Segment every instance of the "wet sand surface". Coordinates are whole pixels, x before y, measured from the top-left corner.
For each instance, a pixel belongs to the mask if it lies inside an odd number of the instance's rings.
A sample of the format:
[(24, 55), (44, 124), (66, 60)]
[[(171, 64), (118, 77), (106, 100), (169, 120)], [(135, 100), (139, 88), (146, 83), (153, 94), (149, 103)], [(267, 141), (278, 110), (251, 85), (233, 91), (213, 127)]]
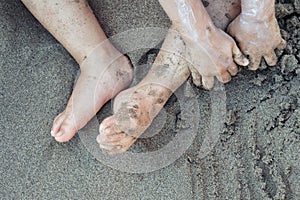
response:
[[(189, 89), (195, 92), (200, 107), (198, 133), (193, 145), (175, 162), (169, 166), (154, 172), (141, 174), (131, 174), (118, 171), (104, 165), (90, 154), (78, 136), (65, 144), (58, 144), (50, 136), (50, 128), (54, 117), (64, 109), (71, 92), (79, 67), (64, 49), (34, 18), (19, 1), (1, 1), (0, 6), (0, 47), (1, 51), (0, 58), (1, 75), (0, 82), (0, 107), (1, 111), (0, 126), (0, 160), (0, 199), (160, 199), (300, 199), (300, 65), (300, 17), (300, 5), (298, 0), (281, 0), (277, 7), (277, 14), (283, 37), (289, 42), (286, 50), (279, 52), (280, 60), (276, 67), (267, 68), (265, 64), (256, 72), (242, 69), (238, 76), (225, 86), (227, 112), (224, 128), (220, 131), (215, 147), (203, 158), (198, 158), (202, 143), (211, 128), (211, 93), (197, 88)], [(170, 26), (170, 22), (156, 0), (139, 1), (98, 0), (89, 2), (107, 34), (111, 36), (134, 28), (147, 27), (157, 27), (166, 28)], [(158, 137), (139, 140), (131, 151), (152, 151), (167, 143), (176, 134), (172, 131), (180, 119), (176, 98), (172, 97), (166, 106), (167, 121)], [(151, 63), (157, 54), (157, 50), (141, 49), (129, 53), (137, 71), (141, 72), (138, 66)], [(109, 102), (98, 115), (100, 120), (111, 114), (111, 105)], [(122, 44), (115, 45), (122, 49)]]

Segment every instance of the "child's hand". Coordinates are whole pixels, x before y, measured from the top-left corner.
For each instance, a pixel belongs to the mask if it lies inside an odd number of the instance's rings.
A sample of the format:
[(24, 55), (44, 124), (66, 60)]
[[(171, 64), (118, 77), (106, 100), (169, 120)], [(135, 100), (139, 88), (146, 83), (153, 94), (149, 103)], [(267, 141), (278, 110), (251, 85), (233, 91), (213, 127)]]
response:
[(256, 70), (259, 66), (263, 56), (269, 66), (273, 66), (276, 65), (278, 59), (274, 51), (276, 48), (280, 49), (284, 49), (286, 46), (286, 42), (281, 36), (280, 31), (275, 15), (271, 15), (268, 19), (262, 20), (258, 18), (255, 19), (251, 18), (247, 18), (247, 16), (241, 14), (229, 25), (228, 30), (229, 34), (234, 37), (239, 44), (240, 48), (245, 55), (249, 56), (250, 62), (248, 68), (251, 70)]
[(247, 66), (249, 62), (237, 46), (234, 40), (227, 34), (221, 30), (215, 27), (200, 37), (198, 41), (192, 42), (187, 39), (185, 40), (187, 44), (187, 49), (191, 58), (191, 63), (189, 67), (191, 71), (192, 77), (194, 82), (197, 86), (201, 84), (201, 80), (204, 88), (209, 89), (213, 88), (214, 82), (214, 76), (221, 82), (226, 83), (230, 81), (232, 76), (236, 75), (238, 71), (237, 65)]

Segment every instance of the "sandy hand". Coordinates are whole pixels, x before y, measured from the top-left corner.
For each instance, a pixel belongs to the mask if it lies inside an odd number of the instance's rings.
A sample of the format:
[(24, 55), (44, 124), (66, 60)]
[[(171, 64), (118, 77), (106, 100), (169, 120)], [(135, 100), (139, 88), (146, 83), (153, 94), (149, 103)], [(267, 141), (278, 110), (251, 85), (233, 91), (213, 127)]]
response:
[(197, 42), (189, 42), (189, 37), (183, 37), (186, 38), (187, 48), (191, 57), (191, 63), (190, 68), (193, 79), (195, 84), (198, 85), (202, 84), (206, 89), (211, 89), (214, 84), (214, 77), (216, 76), (218, 80), (224, 83), (231, 81), (231, 76), (237, 75), (238, 69), (237, 64), (244, 66), (248, 66), (249, 62), (243, 55), (232, 38), (220, 29), (211, 26), (207, 28), (205, 36), (200, 37)]
[[(228, 30), (229, 34), (235, 38), (239, 44), (240, 48), (245, 55), (249, 56), (250, 60), (249, 69), (254, 70), (258, 69), (262, 58), (264, 58), (268, 65), (272, 66), (276, 65), (278, 59), (274, 51), (276, 48), (280, 49), (284, 49), (286, 46), (286, 42), (281, 36), (279, 27), (277, 21), (275, 17), (275, 11), (269, 14), (267, 9), (264, 15), (263, 12), (263, 5), (260, 5), (260, 8), (255, 8), (253, 4), (252, 13), (243, 12), (229, 25)], [(259, 14), (260, 10), (258, 9), (262, 9), (261, 14)], [(253, 12), (257, 9), (257, 13)], [(269, 7), (272, 5), (268, 5)]]

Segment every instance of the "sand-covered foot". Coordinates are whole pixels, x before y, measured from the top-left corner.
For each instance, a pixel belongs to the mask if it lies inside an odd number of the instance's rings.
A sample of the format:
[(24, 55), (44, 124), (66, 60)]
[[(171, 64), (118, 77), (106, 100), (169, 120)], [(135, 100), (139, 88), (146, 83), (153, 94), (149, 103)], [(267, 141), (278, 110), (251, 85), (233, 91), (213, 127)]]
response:
[(144, 85), (137, 85), (137, 86), (124, 91), (119, 94), (115, 100), (114, 110), (116, 110), (115, 114), (111, 117), (107, 118), (101, 123), (100, 128), (100, 135), (98, 138), (99, 144), (100, 142), (100, 147), (109, 150), (116, 150), (114, 153), (118, 152), (122, 152), (126, 151), (145, 130), (150, 126), (152, 121), (162, 108), (172, 93), (172, 91), (165, 87), (159, 84), (152, 83), (148, 83)]
[(183, 84), (190, 74), (187, 63), (184, 59), (185, 53), (185, 46), (183, 41), (177, 32), (170, 31), (167, 36), (159, 53), (152, 67), (146, 77), (137, 85), (118, 94), (115, 99), (114, 104), (114, 115), (107, 118), (101, 123), (99, 130), (100, 133), (96, 140), (100, 145), (100, 147), (106, 150), (110, 153), (120, 153), (125, 152), (150, 125), (155, 117), (163, 107), (166, 102), (173, 92), (182, 84)]
[(286, 47), (286, 43), (284, 39), (282, 39), (277, 21), (275, 17), (275, 0), (256, 1), (248, 0), (244, 0), (242, 3), (242, 13), (232, 22), (228, 28), (228, 33), (232, 36), (237, 40), (242, 51), (245, 55), (249, 56), (250, 62), (248, 67), (250, 70), (254, 70), (258, 69), (262, 58), (264, 58), (268, 65), (272, 66), (276, 65), (278, 59), (274, 51), (277, 47), (279, 49), (283, 49)]
[(59, 142), (65, 142), (71, 139), (79, 129), (85, 126), (90, 119), (95, 115), (104, 104), (118, 93), (129, 85), (132, 79), (132, 68), (129, 59), (123, 55), (111, 46), (111, 44), (102, 44), (95, 48), (92, 52), (81, 65), (81, 73), (65, 110), (55, 118), (51, 131), (51, 135)]

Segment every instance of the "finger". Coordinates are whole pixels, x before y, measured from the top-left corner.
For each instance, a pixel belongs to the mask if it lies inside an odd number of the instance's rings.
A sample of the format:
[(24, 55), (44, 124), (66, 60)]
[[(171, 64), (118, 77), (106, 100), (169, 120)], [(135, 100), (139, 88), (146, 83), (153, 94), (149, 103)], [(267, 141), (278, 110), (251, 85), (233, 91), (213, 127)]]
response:
[(217, 76), (217, 78), (220, 82), (225, 83), (229, 82), (231, 80), (231, 76), (228, 72), (224, 72), (223, 74)]
[(190, 66), (190, 68), (192, 79), (194, 84), (199, 87), (201, 84), (201, 76), (199, 72), (192, 66)]
[(213, 88), (214, 84), (214, 77), (210, 77), (204, 76), (202, 78), (202, 84), (204, 88), (209, 90)]
[(234, 43), (232, 51), (233, 51), (233, 58), (235, 62), (239, 65), (243, 66), (247, 66), (249, 63), (249, 61), (240, 50), (235, 43)]
[(249, 62), (248, 69), (251, 70), (257, 70), (259, 67), (261, 60), (262, 57), (260, 56), (253, 56), (251, 57), (250, 58), (250, 64)]
[(227, 69), (231, 75), (231, 76), (235, 76), (238, 72), (238, 68), (236, 64), (235, 63), (231, 63), (233, 64), (227, 68), (229, 69)]
[(264, 56), (265, 61), (266, 61), (269, 66), (274, 66), (276, 65), (278, 60), (277, 56), (273, 50), (272, 51), (265, 55)]
[(281, 50), (282, 50), (286, 48), (287, 44), (287, 42), (283, 39), (281, 39), (281, 41), (279, 45), (276, 47)]

